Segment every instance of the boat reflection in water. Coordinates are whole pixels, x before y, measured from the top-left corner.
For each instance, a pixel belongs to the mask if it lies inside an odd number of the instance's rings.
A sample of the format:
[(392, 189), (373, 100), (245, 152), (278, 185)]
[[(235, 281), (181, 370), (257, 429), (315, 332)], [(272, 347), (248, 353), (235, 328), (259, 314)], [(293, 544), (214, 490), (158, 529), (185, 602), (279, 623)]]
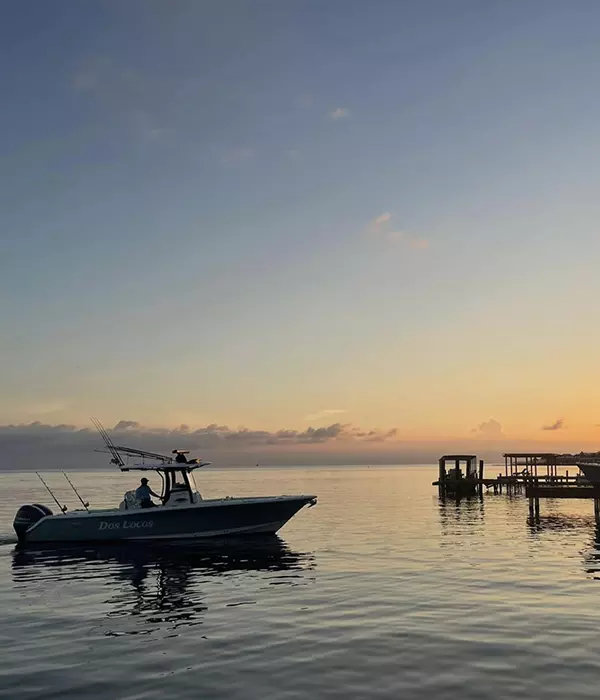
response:
[[(212, 606), (230, 607), (257, 602), (252, 596), (261, 588), (271, 585), (304, 585), (312, 581), (311, 573), (315, 566), (312, 554), (294, 552), (277, 536), (263, 538), (239, 538), (192, 545), (118, 545), (95, 548), (79, 546), (55, 548), (46, 547), (14, 549), (12, 565), (14, 581), (49, 598), (66, 594), (85, 600), (85, 605), (96, 608), (100, 622), (94, 629), (107, 637), (127, 634), (148, 634), (161, 630), (171, 633), (181, 626), (203, 623), (204, 612)], [(232, 585), (222, 586), (226, 579), (236, 578)]]

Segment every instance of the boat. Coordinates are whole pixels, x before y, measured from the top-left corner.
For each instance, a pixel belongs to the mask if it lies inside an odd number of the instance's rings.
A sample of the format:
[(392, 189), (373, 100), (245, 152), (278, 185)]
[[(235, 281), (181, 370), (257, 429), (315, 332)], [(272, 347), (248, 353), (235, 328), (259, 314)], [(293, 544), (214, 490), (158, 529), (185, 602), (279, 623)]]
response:
[[(188, 459), (186, 450), (172, 450), (175, 457), (122, 446), (116, 446), (104, 428), (97, 421), (95, 423), (111, 456), (110, 462), (120, 468), (121, 472), (155, 472), (161, 477), (162, 487), (160, 505), (138, 502), (135, 491), (127, 491), (118, 507), (111, 509), (91, 509), (68, 480), (84, 508), (68, 512), (59, 502), (38, 473), (40, 478), (61, 512), (55, 513), (47, 506), (37, 503), (20, 506), (12, 525), (21, 543), (62, 543), (140, 541), (188, 541), (218, 537), (256, 535), (275, 535), (303, 506), (315, 506), (318, 498), (313, 495), (289, 495), (203, 499), (197, 488), (194, 477), (194, 471), (211, 464), (197, 459)], [(129, 464), (124, 459), (140, 458), (151, 461)]]
[(578, 467), (583, 474), (586, 480), (593, 485), (600, 485), (600, 462), (578, 462), (576, 466)]

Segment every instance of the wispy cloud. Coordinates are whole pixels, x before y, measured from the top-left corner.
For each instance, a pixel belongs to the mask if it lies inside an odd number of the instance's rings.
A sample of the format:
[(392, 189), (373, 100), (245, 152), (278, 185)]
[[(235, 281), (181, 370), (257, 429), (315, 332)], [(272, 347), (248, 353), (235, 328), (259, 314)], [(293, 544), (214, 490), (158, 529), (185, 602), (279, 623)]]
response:
[(548, 431), (556, 431), (561, 430), (565, 428), (564, 419), (563, 420), (562, 418), (557, 420), (553, 423), (549, 425), (542, 426), (541, 430)]
[(337, 120), (349, 117), (349, 110), (346, 108), (339, 107), (329, 112), (329, 117), (333, 120)]
[(251, 159), (255, 156), (255, 151), (251, 148), (238, 148), (236, 149), (232, 149), (224, 154), (221, 158), (221, 162), (224, 164), (232, 164), (241, 163), (247, 161)]
[(385, 431), (373, 430), (365, 431), (359, 428), (352, 428), (351, 432), (354, 438), (368, 442), (385, 442), (386, 440), (390, 440), (397, 437), (397, 429), (395, 428)]
[(309, 415), (304, 418), (305, 421), (315, 421), (336, 415), (348, 413), (348, 409), (323, 409), (315, 413)]
[(501, 423), (493, 418), (490, 418), (489, 420), (481, 422), (477, 427), (470, 431), (478, 437), (486, 439), (505, 439), (506, 437), (503, 431)]
[(412, 249), (419, 250), (424, 250), (429, 248), (430, 244), (428, 240), (424, 238), (416, 236), (403, 230), (394, 229), (391, 222), (393, 217), (390, 212), (384, 212), (373, 219), (370, 223), (367, 229), (370, 234), (384, 239), (393, 244), (399, 244)]
[(385, 224), (391, 220), (391, 213), (387, 212), (384, 212), (378, 216), (373, 220), (373, 224), (376, 226), (380, 226), (384, 224)]
[(367, 228), (367, 232), (375, 236), (380, 235), (387, 232), (392, 216), (391, 212), (384, 212), (372, 219)]

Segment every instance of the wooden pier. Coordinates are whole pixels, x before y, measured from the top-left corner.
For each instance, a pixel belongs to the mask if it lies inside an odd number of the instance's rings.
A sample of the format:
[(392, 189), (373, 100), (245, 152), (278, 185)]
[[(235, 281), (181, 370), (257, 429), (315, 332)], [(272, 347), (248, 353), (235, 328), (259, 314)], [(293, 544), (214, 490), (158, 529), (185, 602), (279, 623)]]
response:
[[(597, 522), (600, 523), (600, 485), (591, 485), (579, 471), (576, 464), (584, 462), (600, 462), (600, 453), (561, 454), (551, 453), (508, 453), (504, 455), (504, 471), (491, 478), (484, 478), (484, 462), (473, 455), (444, 455), (439, 460), (439, 478), (432, 484), (438, 487), (441, 496), (453, 496), (457, 499), (483, 493), (483, 489), (493, 489), (494, 494), (506, 493), (523, 493), (528, 500), (530, 517), (537, 520), (540, 516), (540, 499), (590, 499), (594, 501), (594, 514)], [(559, 473), (558, 467), (573, 467), (572, 472)], [(451, 469), (447, 469), (447, 463), (454, 465)]]
[(576, 467), (577, 463), (588, 462), (596, 462), (600, 460), (600, 453), (582, 453), (576, 454), (540, 453), (505, 453), (503, 456), (506, 477), (517, 474), (525, 471), (533, 476), (539, 476), (539, 469), (545, 469), (546, 476), (558, 476), (558, 467), (562, 466), (566, 467), (569, 466)]
[(561, 484), (541, 484), (533, 481), (526, 485), (525, 494), (529, 502), (529, 514), (532, 519), (536, 520), (540, 520), (540, 499), (592, 499), (594, 503), (594, 514), (596, 522), (600, 524), (600, 486), (580, 483), (576, 484), (571, 483)]
[[(464, 495), (491, 488), (496, 493), (522, 491), (527, 483), (563, 485), (570, 483), (580, 483), (584, 478), (578, 474), (558, 473), (558, 467), (564, 465), (572, 465), (577, 473), (576, 461), (557, 460), (558, 455), (544, 454), (531, 454), (505, 455), (505, 470), (490, 478), (484, 476), (484, 460), (478, 460), (476, 455), (466, 455), (443, 455), (439, 460), (439, 471), (438, 480), (432, 483), (445, 493), (456, 493)], [(450, 462), (453, 468), (446, 468)]]

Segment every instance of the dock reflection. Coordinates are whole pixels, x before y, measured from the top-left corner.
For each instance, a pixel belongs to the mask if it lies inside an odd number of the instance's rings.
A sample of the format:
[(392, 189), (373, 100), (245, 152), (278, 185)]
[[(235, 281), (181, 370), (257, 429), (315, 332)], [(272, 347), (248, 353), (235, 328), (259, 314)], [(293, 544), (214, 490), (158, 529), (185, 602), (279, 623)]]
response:
[(600, 525), (595, 523), (594, 526), (593, 536), (591, 540), (590, 547), (584, 552), (584, 564), (585, 572), (595, 579), (600, 579)]
[(579, 530), (583, 528), (594, 528), (594, 521), (593, 517), (571, 514), (556, 514), (542, 516), (538, 518), (527, 517), (526, 522), (530, 535), (538, 535), (544, 532), (555, 532)]
[[(14, 549), (12, 563), (14, 582), (45, 589), (68, 582), (80, 581), (82, 586), (102, 584), (103, 588), (101, 608), (104, 614), (102, 629), (104, 636), (119, 636), (125, 634), (147, 634), (162, 628), (172, 631), (183, 625), (199, 624), (208, 608), (209, 592), (224, 590), (218, 585), (223, 577), (236, 577), (236, 587), (243, 591), (245, 582), (256, 586), (256, 576), (245, 576), (259, 572), (264, 573), (264, 584), (277, 583), (297, 584), (304, 581), (307, 573), (315, 567), (313, 555), (293, 551), (278, 536), (270, 538), (256, 538), (215, 541), (198, 545), (121, 545), (117, 546), (19, 549)], [(109, 584), (108, 598), (104, 587)]]
[(448, 495), (440, 495), (438, 499), (438, 508), (442, 546), (461, 547), (469, 544), (469, 536), (482, 531), (485, 511), (483, 496), (476, 494), (472, 495), (458, 498)]
[(478, 494), (468, 496), (440, 495), (438, 498), (438, 504), (441, 523), (456, 522), (464, 520), (471, 521), (475, 518), (479, 519), (483, 518), (484, 512), (484, 497)]

